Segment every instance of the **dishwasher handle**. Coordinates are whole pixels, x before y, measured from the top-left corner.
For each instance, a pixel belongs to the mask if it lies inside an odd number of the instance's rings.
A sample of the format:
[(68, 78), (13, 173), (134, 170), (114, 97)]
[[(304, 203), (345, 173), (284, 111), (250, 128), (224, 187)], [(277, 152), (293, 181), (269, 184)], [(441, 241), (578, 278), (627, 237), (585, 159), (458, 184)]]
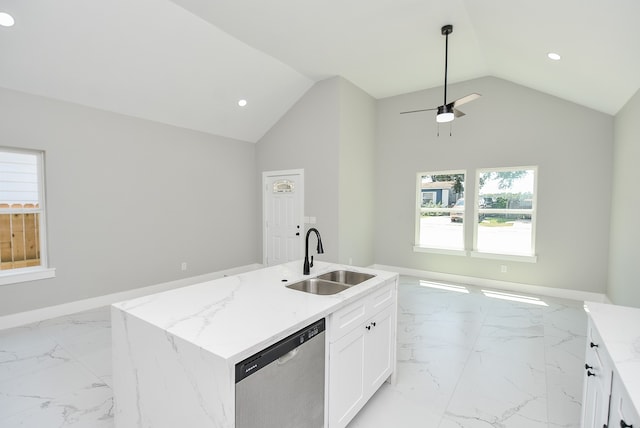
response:
[(289, 361), (295, 358), (299, 351), (299, 347), (297, 348), (296, 348), (284, 355), (279, 358), (278, 358), (277, 362), (279, 365), (283, 365), (287, 363)]

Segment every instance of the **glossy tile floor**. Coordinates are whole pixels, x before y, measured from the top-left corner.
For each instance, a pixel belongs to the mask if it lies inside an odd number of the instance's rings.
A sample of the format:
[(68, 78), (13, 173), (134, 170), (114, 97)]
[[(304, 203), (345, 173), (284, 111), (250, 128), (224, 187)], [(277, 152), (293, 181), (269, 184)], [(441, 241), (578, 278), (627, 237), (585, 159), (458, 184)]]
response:
[[(434, 284), (410, 277), (401, 277), (398, 322), (398, 381), (396, 385), (385, 384), (352, 422), (348, 428), (431, 427), (449, 428), (454, 427), (579, 427), (586, 320), (582, 302), (545, 298), (520, 301), (504, 300), (505, 295), (486, 296), (481, 290), (471, 287), (432, 288)], [(110, 370), (110, 329), (108, 308), (102, 308), (0, 332), (0, 428), (27, 427), (32, 428), (77, 427), (96, 428), (113, 427), (113, 405)]]

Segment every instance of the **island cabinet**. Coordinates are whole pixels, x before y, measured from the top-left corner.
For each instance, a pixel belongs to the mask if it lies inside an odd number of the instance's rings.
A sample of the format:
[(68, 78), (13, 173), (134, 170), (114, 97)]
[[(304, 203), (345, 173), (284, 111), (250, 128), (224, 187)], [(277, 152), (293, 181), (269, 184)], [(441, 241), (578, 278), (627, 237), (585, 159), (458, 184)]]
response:
[(587, 303), (585, 306), (589, 312), (585, 355), (582, 424), (582, 428), (640, 428), (640, 418), (637, 410), (640, 403), (640, 309), (594, 303)]
[[(310, 278), (302, 274), (302, 261), (296, 261), (188, 286), (114, 304), (112, 310), (113, 388), (115, 401), (114, 424), (116, 428), (235, 428), (238, 405), (235, 365), (322, 319), (325, 319), (324, 346), (324, 375), (318, 376), (324, 381), (323, 428), (345, 426), (381, 384), (395, 372), (396, 304), (398, 273), (316, 261), (311, 274), (315, 276), (335, 271), (345, 270), (371, 274), (371, 278), (333, 295), (321, 295), (303, 292), (285, 286)], [(264, 394), (282, 394), (269, 385), (260, 385)]]
[(335, 312), (328, 318), (329, 334), (328, 388), (327, 392), (329, 428), (340, 428), (346, 426), (383, 383), (395, 372), (397, 295), (397, 285), (394, 279), (381, 288)]

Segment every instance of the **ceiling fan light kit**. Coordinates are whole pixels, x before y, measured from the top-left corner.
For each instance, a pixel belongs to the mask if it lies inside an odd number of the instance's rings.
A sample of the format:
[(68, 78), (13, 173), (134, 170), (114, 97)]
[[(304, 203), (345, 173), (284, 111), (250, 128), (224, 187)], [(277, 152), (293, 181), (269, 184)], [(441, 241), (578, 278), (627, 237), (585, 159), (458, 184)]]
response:
[(400, 112), (403, 114), (437, 110), (436, 119), (436, 123), (444, 123), (453, 121), (457, 117), (461, 117), (466, 114), (456, 108), (456, 107), (474, 100), (480, 97), (480, 94), (474, 93), (467, 95), (447, 104), (447, 85), (448, 63), (448, 37), (453, 31), (453, 25), (444, 25), (441, 29), (441, 34), (445, 36), (445, 65), (444, 88), (444, 101), (442, 105), (434, 108), (423, 109)]
[(436, 121), (439, 123), (444, 123), (453, 121), (455, 116), (453, 112), (453, 109), (448, 105), (442, 105), (444, 106), (440, 106), (437, 108), (437, 112)]

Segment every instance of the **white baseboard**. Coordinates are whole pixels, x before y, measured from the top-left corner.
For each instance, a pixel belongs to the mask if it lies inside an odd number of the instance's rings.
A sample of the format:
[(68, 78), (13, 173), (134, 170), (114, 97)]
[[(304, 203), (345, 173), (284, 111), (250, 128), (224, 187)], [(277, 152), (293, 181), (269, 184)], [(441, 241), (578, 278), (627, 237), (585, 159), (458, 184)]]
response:
[(443, 281), (458, 284), (471, 285), (481, 287), (517, 292), (582, 301), (589, 301), (603, 303), (608, 303), (609, 300), (605, 294), (576, 290), (549, 287), (481, 278), (427, 271), (386, 265), (374, 264), (370, 268), (400, 273), (399, 274), (418, 277), (430, 280)]
[(177, 280), (159, 284), (91, 298), (38, 309), (4, 316), (0, 316), (0, 330), (10, 328), (57, 317), (110, 305), (114, 303), (156, 293), (199, 283), (258, 269), (264, 266), (261, 264), (256, 263), (252, 264), (192, 277)]

